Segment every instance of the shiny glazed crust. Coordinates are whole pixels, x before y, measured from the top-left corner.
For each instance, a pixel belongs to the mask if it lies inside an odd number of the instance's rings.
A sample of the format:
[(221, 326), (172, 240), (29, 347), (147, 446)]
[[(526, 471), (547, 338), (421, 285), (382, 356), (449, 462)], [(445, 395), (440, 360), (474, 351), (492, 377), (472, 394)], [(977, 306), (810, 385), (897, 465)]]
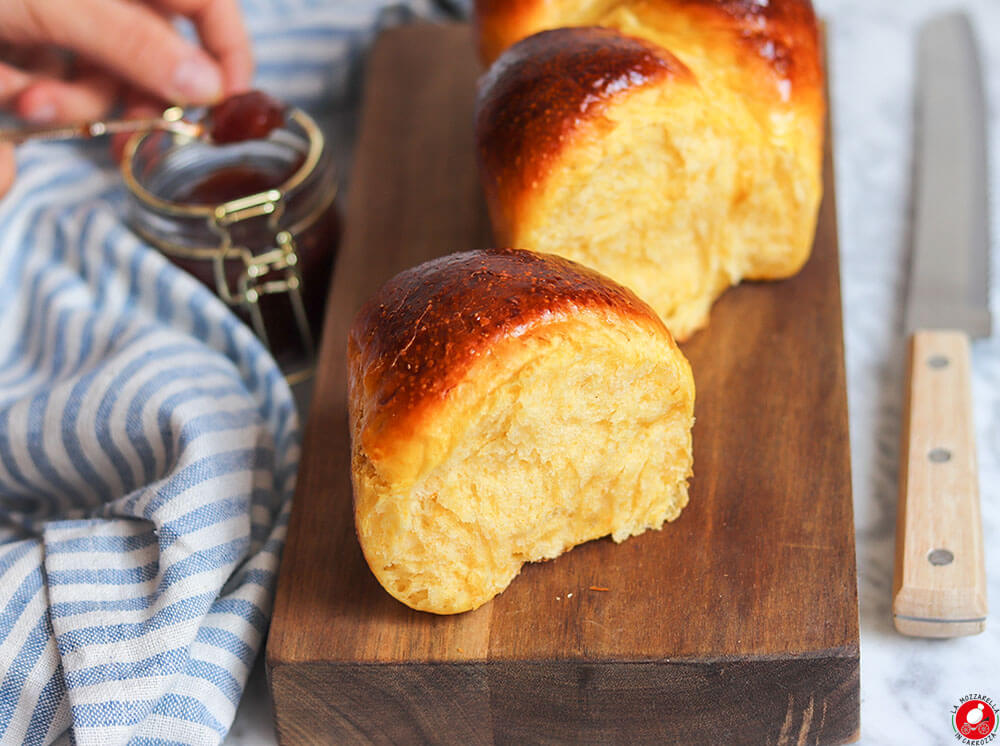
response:
[(742, 279), (778, 279), (794, 275), (809, 257), (822, 190), (821, 174), (825, 111), (824, 83), (817, 21), (808, 0), (772, 0), (768, 4), (698, 0), (518, 0), (478, 0), (477, 21), (481, 47), (487, 60), (506, 47), (480, 83), (476, 117), (477, 158), (497, 243), (563, 255), (593, 267), (634, 290), (659, 312), (676, 338), (682, 341), (706, 323), (711, 300)]
[(563, 29), (539, 33), (520, 42), (492, 67), (481, 81), (476, 117), (477, 151), (481, 173), (488, 176), (483, 181), (498, 243), (508, 243), (513, 235), (510, 223), (516, 219), (519, 202), (539, 183), (576, 130), (595, 117), (600, 117), (605, 106), (632, 91), (666, 81), (679, 81), (683, 85), (695, 85), (691, 72), (671, 53), (645, 40), (623, 36), (614, 30), (601, 28), (581, 28), (570, 31)]
[(385, 284), (355, 317), (348, 339), (348, 397), (355, 524), (361, 549), (372, 572), (389, 594), (415, 609), (446, 615), (475, 609), (505, 589), (526, 562), (552, 558), (583, 542), (610, 535), (618, 542), (675, 519), (687, 503), (687, 480), (691, 475), (694, 384), (690, 366), (655, 312), (628, 290), (589, 269), (560, 257), (515, 250), (484, 250), (446, 256), (401, 273)]
[(420, 426), (462, 381), (476, 362), (493, 351), (501, 342), (522, 339), (535, 327), (554, 324), (580, 313), (592, 314), (615, 323), (627, 320), (673, 342), (665, 326), (653, 310), (630, 291), (590, 269), (561, 257), (511, 249), (491, 249), (457, 253), (436, 259), (400, 273), (384, 285), (358, 312), (349, 333), (349, 397), (353, 412), (360, 415), (355, 428), (370, 457), (376, 460), (388, 455)]
[(475, 0), (474, 23), (481, 59), (488, 66), (506, 49), (521, 39), (543, 30), (565, 27), (599, 25), (618, 9), (626, 9), (651, 23), (687, 29), (693, 40), (715, 38), (717, 43), (736, 43), (743, 47), (744, 61), (756, 67), (758, 62), (770, 68), (777, 78), (786, 79), (796, 86), (810, 85), (818, 81), (820, 73), (817, 51), (818, 32), (815, 14), (810, 0), (772, 0), (762, 3), (752, 0), (590, 0)]
[[(723, 85), (761, 107), (756, 113), (764, 126), (781, 124), (767, 121), (775, 112), (792, 110), (809, 125), (802, 137), (819, 155), (825, 114), (824, 81), (818, 23), (810, 0), (772, 0), (763, 4), (750, 0), (598, 0), (588, 3), (577, 0), (475, 0), (475, 26), (484, 63), (489, 66), (509, 47), (525, 39), (501, 64), (491, 68), (481, 84), (479, 128), (510, 128), (500, 122), (491, 126), (484, 112), (501, 108), (497, 99), (519, 108), (518, 119), (527, 126), (539, 129), (532, 139), (566, 142), (564, 131), (599, 108), (574, 109), (591, 93), (606, 105), (611, 97), (664, 77), (669, 70), (684, 83), (711, 89), (698, 75), (710, 72)], [(536, 64), (565, 79), (563, 87), (549, 86), (518, 104), (513, 99), (523, 96), (539, 73)], [(645, 48), (662, 57), (659, 63), (644, 56), (636, 45), (639, 38), (653, 43)], [(531, 41), (526, 38), (543, 31), (577, 26), (575, 33), (562, 32)], [(589, 26), (611, 27), (634, 39), (616, 39)], [(590, 59), (587, 51), (596, 45), (606, 45), (602, 58)]]

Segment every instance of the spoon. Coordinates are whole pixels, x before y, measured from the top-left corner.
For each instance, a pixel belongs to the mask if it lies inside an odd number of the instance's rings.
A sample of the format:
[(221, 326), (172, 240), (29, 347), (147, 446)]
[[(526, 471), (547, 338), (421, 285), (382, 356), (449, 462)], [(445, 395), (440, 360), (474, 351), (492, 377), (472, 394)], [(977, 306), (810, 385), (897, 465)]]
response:
[(194, 122), (184, 118), (184, 109), (178, 106), (170, 107), (157, 117), (129, 119), (100, 120), (75, 124), (32, 126), (20, 128), (0, 129), (0, 141), (17, 145), (30, 140), (86, 139), (115, 134), (155, 130), (168, 131), (195, 139), (201, 139), (218, 144), (225, 144), (266, 137), (285, 122), (286, 105), (259, 91), (251, 91), (232, 96), (209, 108), (205, 116)]
[(182, 107), (170, 107), (157, 117), (133, 119), (100, 120), (76, 124), (44, 125), (5, 129), (0, 129), (0, 141), (17, 145), (32, 140), (61, 140), (82, 138), (86, 139), (121, 133), (154, 130), (164, 130), (195, 138), (203, 137), (205, 126), (198, 122), (191, 122), (184, 119)]

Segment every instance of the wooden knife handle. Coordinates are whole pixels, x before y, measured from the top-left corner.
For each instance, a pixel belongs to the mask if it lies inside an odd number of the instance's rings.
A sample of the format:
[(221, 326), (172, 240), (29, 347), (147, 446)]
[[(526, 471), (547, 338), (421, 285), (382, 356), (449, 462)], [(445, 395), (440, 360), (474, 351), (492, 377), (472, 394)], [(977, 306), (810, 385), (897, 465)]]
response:
[(916, 331), (910, 341), (901, 455), (900, 490), (897, 523), (893, 609), (895, 627), (903, 634), (927, 637), (950, 637), (982, 633), (987, 615), (985, 570), (971, 391), (969, 338), (965, 333), (950, 331)]

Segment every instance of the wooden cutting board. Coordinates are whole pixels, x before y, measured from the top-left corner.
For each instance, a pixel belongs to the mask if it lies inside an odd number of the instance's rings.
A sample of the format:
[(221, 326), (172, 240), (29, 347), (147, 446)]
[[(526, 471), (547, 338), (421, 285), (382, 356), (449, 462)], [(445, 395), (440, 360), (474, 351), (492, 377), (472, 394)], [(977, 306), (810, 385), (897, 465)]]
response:
[(695, 462), (689, 505), (676, 522), (618, 545), (606, 539), (588, 543), (552, 561), (527, 566), (504, 593), (475, 612), (445, 618), (411, 610), (384, 593), (361, 556), (351, 514), (345, 356), (347, 332), (355, 310), (381, 283), (400, 270), (441, 254), (491, 245), (477, 178), (472, 137), (474, 87), (478, 71), (468, 26), (411, 26), (382, 34), (370, 57), (361, 129), (351, 181), (346, 235), (335, 276), (266, 657), (281, 743), (707, 743), (838, 743), (856, 739), (859, 715), (858, 613), (833, 172), (829, 148), (826, 154), (826, 188), (813, 256), (798, 277), (778, 283), (746, 284), (728, 292), (714, 307), (709, 327), (684, 346), (697, 378)]

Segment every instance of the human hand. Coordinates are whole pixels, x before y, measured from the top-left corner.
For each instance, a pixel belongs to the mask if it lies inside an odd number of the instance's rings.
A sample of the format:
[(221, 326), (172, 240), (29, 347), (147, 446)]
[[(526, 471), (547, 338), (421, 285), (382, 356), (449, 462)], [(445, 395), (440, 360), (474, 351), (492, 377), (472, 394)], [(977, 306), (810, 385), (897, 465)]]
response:
[[(160, 110), (167, 104), (205, 104), (249, 87), (253, 72), (252, 53), (237, 0), (57, 0), (0, 0), (0, 107), (34, 123), (75, 122), (103, 117), (121, 100), (134, 112)], [(14, 179), (14, 158), (11, 146), (0, 144), (0, 196), (7, 191)], [(197, 31), (202, 46), (187, 42), (170, 22), (176, 15), (189, 19)]]

